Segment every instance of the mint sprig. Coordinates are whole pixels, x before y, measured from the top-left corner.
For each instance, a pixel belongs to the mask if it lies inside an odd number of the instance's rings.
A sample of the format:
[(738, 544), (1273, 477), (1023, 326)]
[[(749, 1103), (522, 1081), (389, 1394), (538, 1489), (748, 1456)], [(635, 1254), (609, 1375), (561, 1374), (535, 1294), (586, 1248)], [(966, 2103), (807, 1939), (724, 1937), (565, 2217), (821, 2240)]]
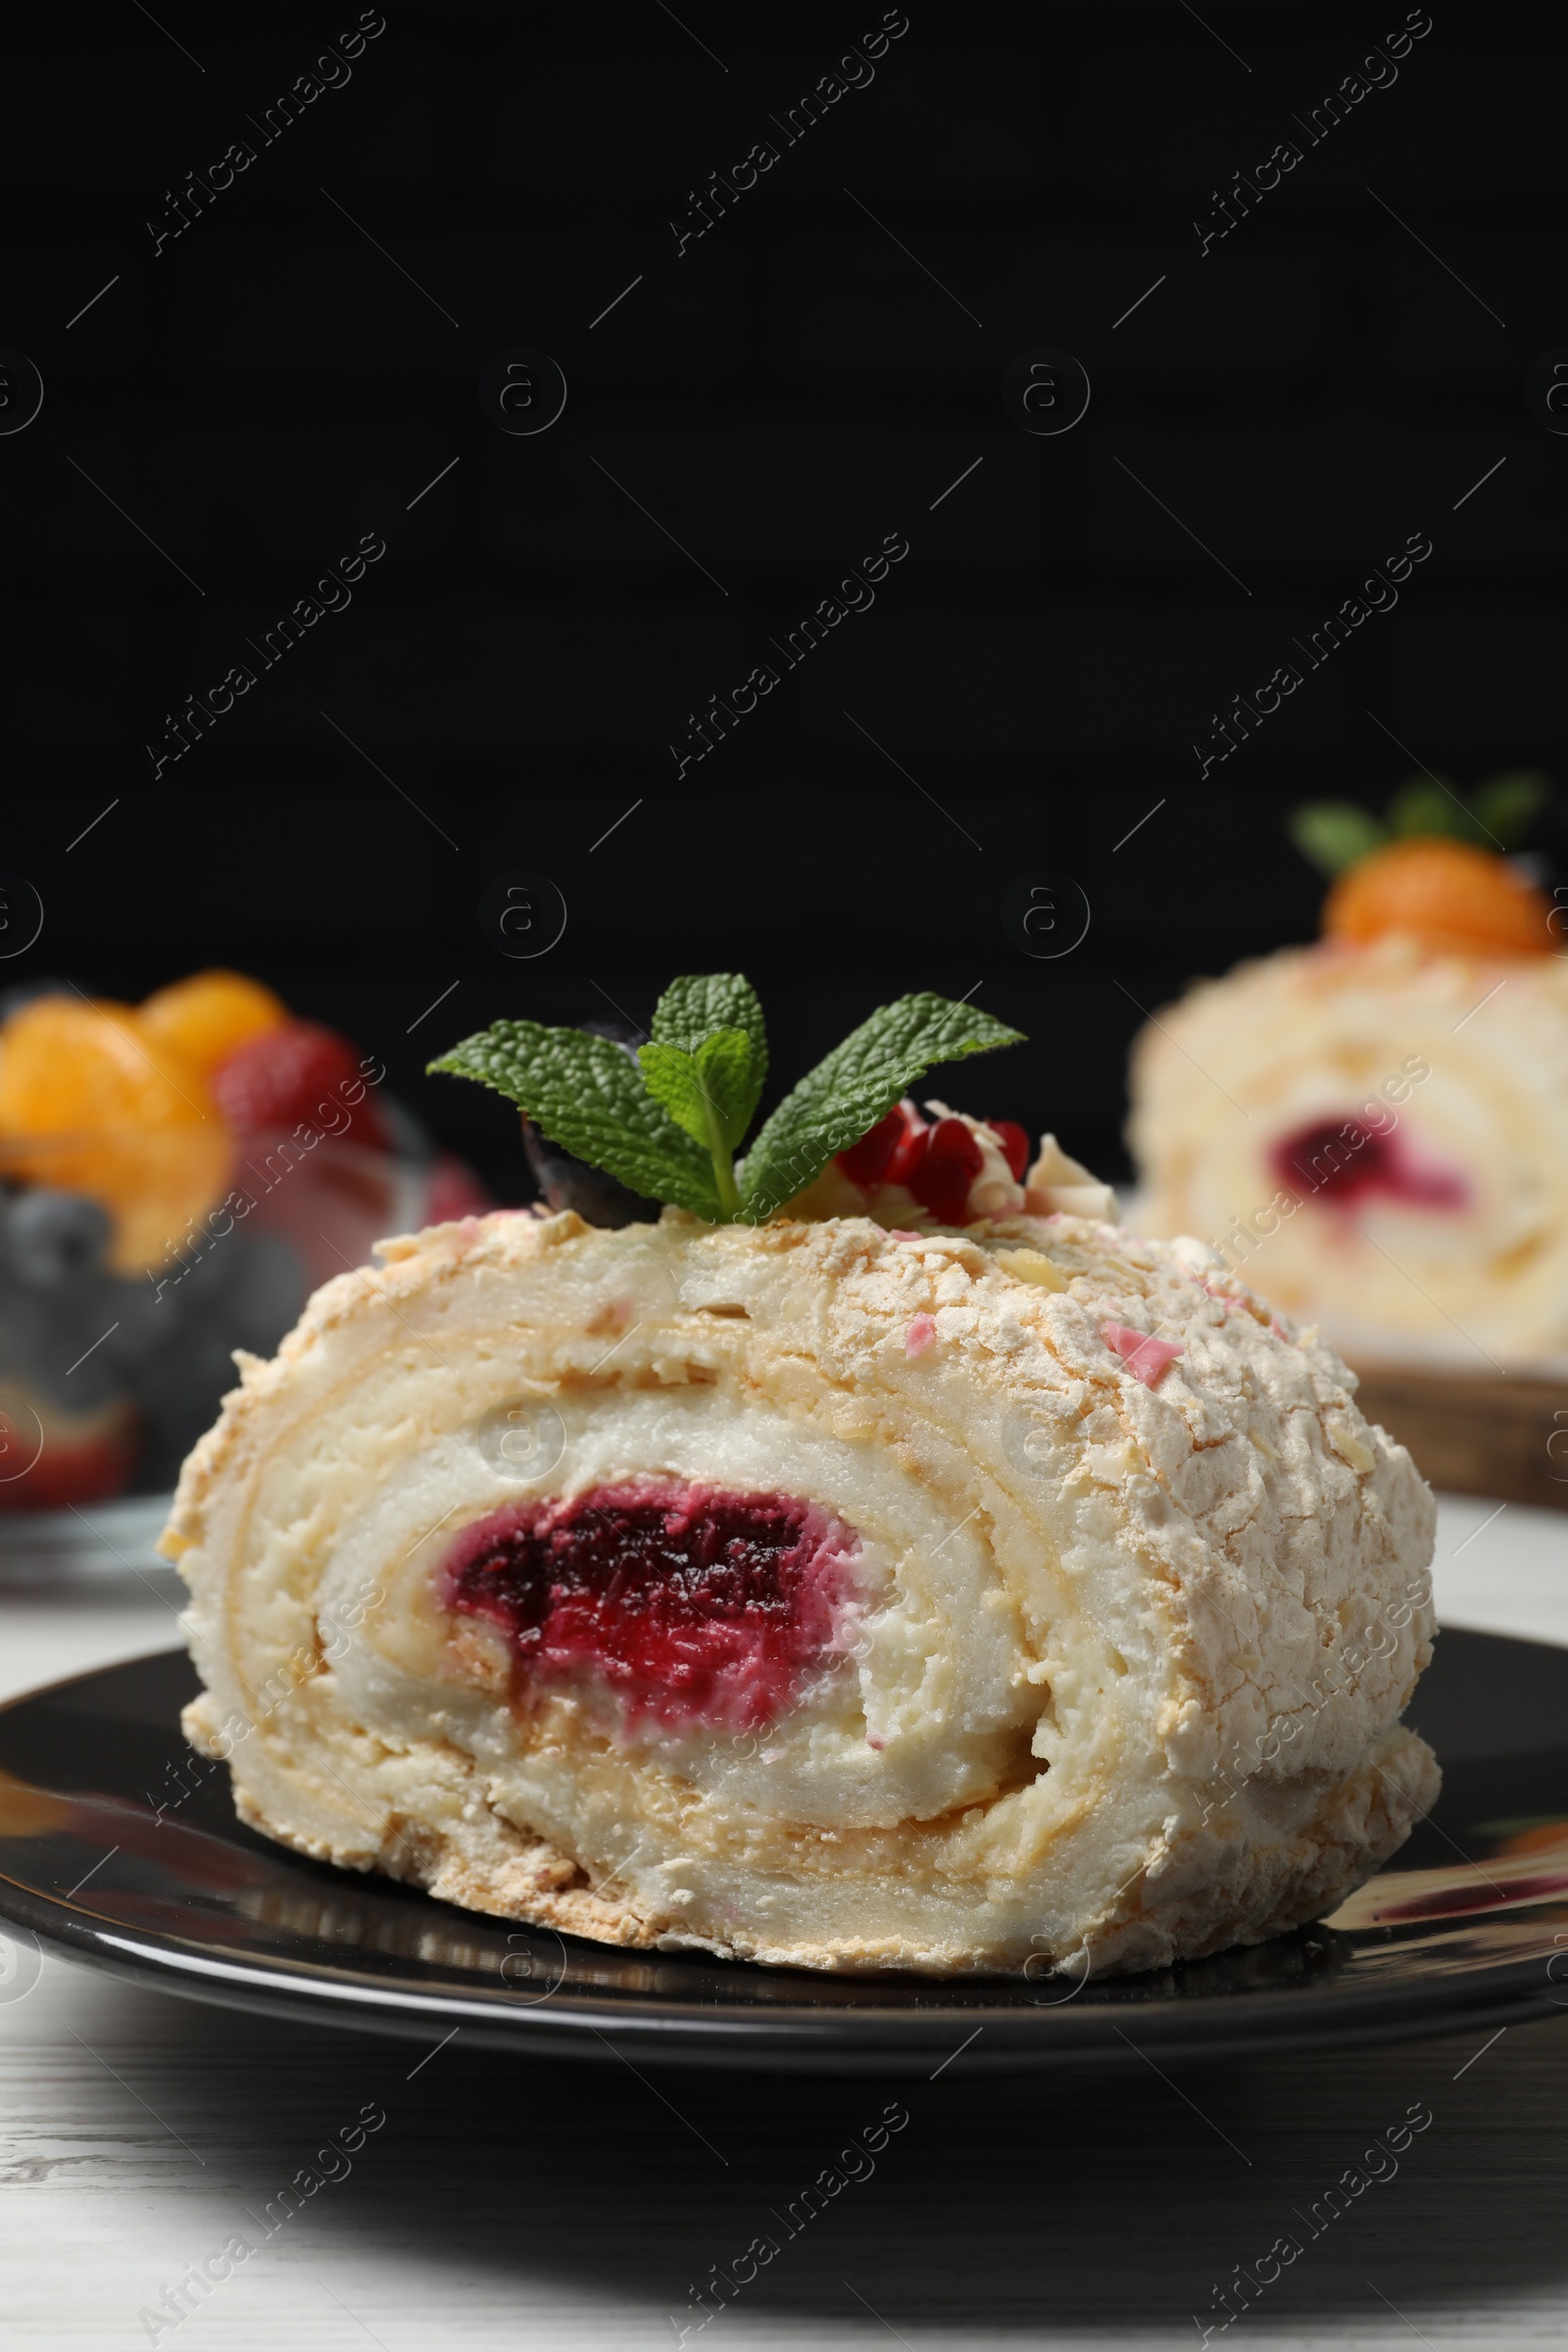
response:
[(1391, 839), (1389, 828), (1368, 810), (1352, 803), (1327, 802), (1297, 807), (1287, 823), (1292, 845), (1330, 881), (1383, 846)]
[(710, 1154), (715, 1192), (726, 1217), (733, 1217), (740, 1203), (732, 1157), (755, 1114), (769, 1061), (761, 1005), (751, 984), (738, 974), (680, 977), (665, 990), (655, 1011), (650, 1042), (639, 1049), (639, 1060), (649, 1092)]
[(1294, 846), (1330, 880), (1395, 840), (1423, 837), (1451, 839), (1498, 852), (1512, 849), (1551, 796), (1550, 780), (1537, 770), (1523, 770), (1494, 775), (1476, 786), (1467, 805), (1448, 782), (1428, 776), (1411, 778), (1394, 794), (1382, 818), (1354, 803), (1325, 802), (1298, 806), (1288, 822)]
[(719, 1221), (721, 1209), (709, 1155), (667, 1113), (648, 1090), (637, 1067), (619, 1045), (573, 1029), (505, 1019), (462, 1043), (428, 1065), (430, 1070), (476, 1079), (518, 1104), (564, 1152), (604, 1169), (640, 1196), (675, 1202), (711, 1221)]
[(768, 1065), (765, 1030), (757, 994), (739, 974), (677, 978), (659, 1001), (650, 1037), (634, 1061), (620, 1047), (581, 1032), (524, 1021), (499, 1021), (428, 1064), (429, 1070), (476, 1079), (518, 1104), (563, 1150), (607, 1171), (645, 1197), (674, 1202), (714, 1223), (760, 1223), (808, 1187), (837, 1153), (861, 1139), (931, 1067), (1022, 1041), (1021, 1035), (984, 1012), (930, 993), (907, 996), (878, 1009), (793, 1089), (762, 1125), (744, 1160), (733, 1157), (754, 1117)]

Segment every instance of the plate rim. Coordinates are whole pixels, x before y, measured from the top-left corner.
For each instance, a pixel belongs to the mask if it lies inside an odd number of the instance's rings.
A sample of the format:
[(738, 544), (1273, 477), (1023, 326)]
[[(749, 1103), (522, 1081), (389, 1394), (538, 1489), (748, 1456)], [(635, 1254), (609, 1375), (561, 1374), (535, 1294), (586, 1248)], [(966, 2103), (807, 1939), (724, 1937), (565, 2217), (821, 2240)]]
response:
[[(1143, 2042), (1166, 2057), (1218, 2059), (1436, 2036), (1489, 2024), (1534, 2022), (1568, 2006), (1544, 1989), (1541, 1952), (1502, 1958), (1458, 1975), (1435, 1973), (1428, 1984), (1372, 1983), (1348, 1991), (1328, 1980), (1186, 2002), (1162, 2000), (1068, 2011), (1072, 1999), (986, 2009), (940, 2000), (891, 2010), (813, 2003), (808, 1997), (738, 2013), (665, 1994), (596, 1996), (590, 1992), (513, 2004), (504, 1994), (353, 1981), (350, 1970), (224, 1955), (164, 1930), (129, 1928), (71, 1896), (45, 1893), (0, 1868), (0, 1921), (32, 1936), (41, 1950), (143, 1986), (233, 2011), (414, 2041), (446, 2025), (464, 2029), (474, 2045), (539, 2058), (624, 2057), (620, 2041), (648, 2060), (688, 2065), (913, 2073), (941, 2054), (958, 2027), (973, 2022), (990, 2047), (951, 2052), (940, 2072), (961, 2057), (970, 2072), (1149, 2065)], [(117, 1675), (189, 1660), (176, 1645), (55, 1678), (0, 1702), (0, 1715)], [(1494, 1635), (1519, 1646), (1561, 1652), (1560, 1645)], [(459, 1917), (496, 1918), (423, 1896)], [(605, 1948), (588, 1938), (569, 1938), (588, 1955)], [(1399, 1930), (1369, 1931), (1394, 1943)], [(920, 1986), (939, 1987), (949, 1980), (920, 1979)]]
[(1543, 2022), (1565, 2004), (1539, 1990), (1541, 1954), (1498, 1963), (1468, 1982), (1438, 1979), (1417, 1998), (1406, 1984), (1370, 1986), (1331, 2015), (1313, 2001), (1311, 1988), (1250, 1995), (1244, 2006), (1154, 2003), (1128, 2011), (1137, 2039), (1101, 2010), (1079, 2012), (1071, 2032), (1042, 2023), (1053, 2005), (992, 2014), (935, 2006), (897, 2014), (781, 2006), (759, 2015), (697, 2014), (651, 1996), (634, 2009), (574, 1999), (517, 2006), (449, 1991), (338, 1985), (309, 1972), (244, 1964), (181, 1951), (176, 1938), (126, 1931), (107, 1920), (97, 1932), (75, 1910), (54, 1923), (42, 1916), (52, 1905), (0, 1873), (0, 1921), (33, 1935), (41, 1950), (125, 1982), (224, 2009), (416, 2043), (454, 2024), (470, 2036), (470, 2045), (538, 2058), (621, 2057), (624, 2042), (645, 2060), (700, 2066), (912, 2073), (927, 2067), (965, 2021), (995, 2034), (987, 2049), (951, 2051), (939, 2072), (962, 2058), (969, 2072), (1122, 2067), (1151, 2063), (1146, 2044), (1164, 2058), (1213, 2061), (1438, 2037), (1488, 2025)]

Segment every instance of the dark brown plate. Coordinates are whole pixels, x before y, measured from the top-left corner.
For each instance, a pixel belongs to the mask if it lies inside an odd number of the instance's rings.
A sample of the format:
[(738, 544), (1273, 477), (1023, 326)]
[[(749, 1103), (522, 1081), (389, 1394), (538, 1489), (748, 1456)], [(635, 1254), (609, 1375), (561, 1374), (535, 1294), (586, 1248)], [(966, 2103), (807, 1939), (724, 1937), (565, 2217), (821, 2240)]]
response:
[(40, 1946), (165, 1989), (223, 2005), (437, 2041), (459, 2028), (469, 2040), (520, 2051), (751, 2066), (938, 2070), (961, 2053), (965, 2068), (1082, 2066), (1414, 2035), (1539, 2015), (1568, 2004), (1568, 1650), (1450, 1630), (1410, 1712), (1446, 1765), (1441, 1802), (1390, 1867), (1324, 1925), (1190, 1965), (1135, 1977), (931, 1981), (891, 1975), (844, 1978), (720, 1962), (697, 1954), (634, 1954), (465, 1912), (396, 1884), (315, 1864), (251, 1833), (234, 1821), (225, 1769), (191, 1756), (178, 1732), (178, 1710), (196, 1684), (183, 1652), (153, 1657), (78, 1677), (0, 1709), (0, 2000), (24, 1988)]

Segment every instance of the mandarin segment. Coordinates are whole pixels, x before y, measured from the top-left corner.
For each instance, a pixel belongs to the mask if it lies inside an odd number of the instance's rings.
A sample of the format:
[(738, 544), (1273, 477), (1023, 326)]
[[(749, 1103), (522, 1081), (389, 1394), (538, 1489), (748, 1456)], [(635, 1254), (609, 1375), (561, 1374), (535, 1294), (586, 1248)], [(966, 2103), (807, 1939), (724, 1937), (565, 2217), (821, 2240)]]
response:
[(282, 1026), (291, 1018), (287, 1007), (271, 990), (244, 975), (219, 967), (203, 971), (156, 992), (140, 1007), (138, 1017), (143, 1033), (156, 1044), (175, 1053), (207, 1075), (242, 1045)]
[(1467, 843), (1433, 837), (1396, 841), (1359, 861), (1335, 882), (1324, 905), (1323, 935), (1363, 944), (1394, 933), (1408, 935), (1433, 950), (1514, 956), (1548, 954), (1551, 949), (1549, 902), (1502, 858)]
[(100, 1201), (115, 1221), (110, 1263), (115, 1272), (135, 1273), (158, 1260), (223, 1190), (232, 1152), (231, 1139), (200, 1070), (147, 1036), (134, 1010), (123, 1005), (52, 995), (24, 1004), (0, 1029), (0, 1171), (10, 1178), (90, 1196)]

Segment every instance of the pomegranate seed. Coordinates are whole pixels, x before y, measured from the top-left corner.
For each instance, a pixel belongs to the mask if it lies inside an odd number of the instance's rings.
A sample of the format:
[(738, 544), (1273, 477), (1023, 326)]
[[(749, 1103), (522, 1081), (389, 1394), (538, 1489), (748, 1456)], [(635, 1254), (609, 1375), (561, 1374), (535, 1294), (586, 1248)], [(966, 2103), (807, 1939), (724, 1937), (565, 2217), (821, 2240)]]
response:
[(988, 1124), (999, 1142), (1010, 1173), (1015, 1182), (1022, 1182), (1030, 1159), (1030, 1142), (1026, 1130), (1015, 1122), (1008, 1120), (988, 1120)]
[(909, 1182), (909, 1188), (933, 1216), (943, 1223), (958, 1225), (968, 1222), (968, 1200), (971, 1184), (984, 1166), (984, 1154), (970, 1128), (959, 1118), (952, 1117), (940, 1120), (928, 1133), (921, 1161)]

